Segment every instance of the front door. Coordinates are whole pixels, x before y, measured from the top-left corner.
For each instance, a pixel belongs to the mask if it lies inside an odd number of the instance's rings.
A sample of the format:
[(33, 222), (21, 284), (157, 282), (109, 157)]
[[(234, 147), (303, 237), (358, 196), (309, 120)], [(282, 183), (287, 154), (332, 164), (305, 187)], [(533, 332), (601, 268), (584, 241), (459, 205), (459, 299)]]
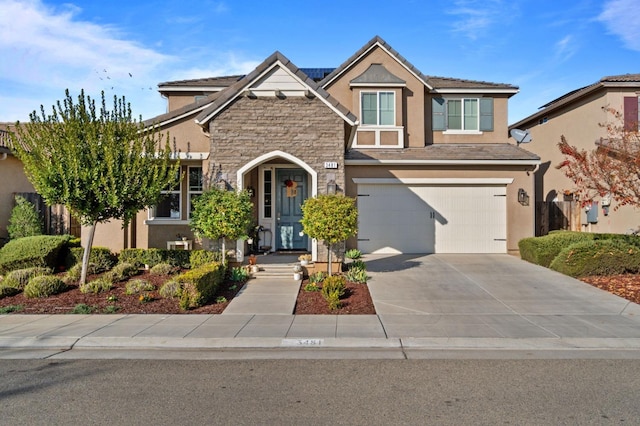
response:
[(277, 169), (276, 174), (276, 250), (308, 250), (308, 239), (306, 235), (300, 235), (302, 230), (302, 226), (300, 222), (302, 218), (302, 211), (301, 207), (304, 201), (307, 197), (307, 173), (302, 169)]

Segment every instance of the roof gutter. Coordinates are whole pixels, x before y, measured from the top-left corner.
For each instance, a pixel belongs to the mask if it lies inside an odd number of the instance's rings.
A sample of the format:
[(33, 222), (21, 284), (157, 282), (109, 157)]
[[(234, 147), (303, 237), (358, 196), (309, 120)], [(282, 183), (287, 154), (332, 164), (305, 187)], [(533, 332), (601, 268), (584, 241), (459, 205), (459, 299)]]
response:
[(365, 165), (369, 166), (382, 165), (395, 165), (399, 166), (406, 165), (463, 165), (467, 166), (474, 165), (494, 165), (533, 166), (537, 166), (541, 164), (541, 160), (458, 160), (401, 160), (359, 159), (345, 159), (345, 165)]

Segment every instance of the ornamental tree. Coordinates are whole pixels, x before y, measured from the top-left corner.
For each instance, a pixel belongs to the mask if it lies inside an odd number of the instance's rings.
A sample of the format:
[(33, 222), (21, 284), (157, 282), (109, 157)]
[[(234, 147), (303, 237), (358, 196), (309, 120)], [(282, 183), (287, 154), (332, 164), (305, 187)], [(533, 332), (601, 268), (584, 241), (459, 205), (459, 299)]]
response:
[(303, 203), (302, 207), (303, 217), (301, 221), (303, 228), (303, 232), (313, 238), (324, 241), (328, 249), (328, 274), (332, 275), (331, 260), (331, 250), (333, 244), (343, 241), (357, 233), (358, 214), (354, 198), (346, 197), (342, 195), (334, 194), (329, 195), (319, 195), (313, 198), (309, 198)]
[(596, 142), (596, 148), (590, 151), (582, 150), (570, 145), (563, 135), (558, 146), (565, 158), (556, 168), (563, 170), (566, 176), (573, 181), (576, 187), (574, 191), (583, 205), (590, 203), (597, 196), (609, 196), (618, 203), (613, 210), (625, 205), (640, 207), (640, 134), (637, 123), (634, 127), (624, 123), (622, 114), (611, 108), (605, 106), (604, 110), (613, 116), (614, 121), (600, 124), (606, 131), (607, 137)]
[(222, 240), (221, 246), (223, 262), (226, 266), (226, 250), (225, 239), (241, 240), (248, 239), (248, 233), (252, 225), (253, 213), (253, 205), (246, 190), (238, 192), (211, 187), (194, 201), (194, 210), (191, 214), (190, 223), (191, 229), (197, 236), (208, 238), (212, 240)]
[(125, 228), (139, 210), (150, 207), (161, 199), (163, 190), (174, 187), (178, 182), (179, 163), (170, 161), (169, 137), (163, 138), (156, 127), (147, 127), (141, 122), (133, 119), (130, 105), (122, 98), (114, 96), (113, 109), (107, 110), (104, 93), (102, 91), (100, 109), (96, 109), (95, 100), (81, 92), (76, 103), (66, 89), (66, 98), (54, 104), (51, 115), (47, 115), (42, 105), (39, 114), (35, 111), (30, 114), (30, 123), (16, 123), (17, 139), (13, 144), (16, 155), (24, 164), (25, 173), (37, 191), (49, 205), (62, 204), (84, 225), (89, 227), (89, 234), (82, 261), (81, 283), (86, 282), (88, 261), (97, 223), (119, 219)]
[(44, 226), (40, 215), (33, 204), (23, 197), (21, 196), (16, 196), (15, 199), (16, 204), (12, 210), (7, 227), (8, 234), (10, 239), (15, 239), (30, 236), (42, 235)]

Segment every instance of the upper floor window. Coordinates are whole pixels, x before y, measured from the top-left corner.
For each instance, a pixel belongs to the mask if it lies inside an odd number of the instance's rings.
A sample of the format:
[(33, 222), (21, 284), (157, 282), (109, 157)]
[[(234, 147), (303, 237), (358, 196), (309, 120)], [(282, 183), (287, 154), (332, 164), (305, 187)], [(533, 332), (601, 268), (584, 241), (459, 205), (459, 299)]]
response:
[(493, 131), (493, 98), (432, 98), (432, 127), (434, 131), (470, 132), (489, 131)]
[(163, 196), (160, 202), (152, 210), (152, 217), (166, 219), (181, 219), (181, 183), (174, 188), (162, 192)]
[(624, 97), (624, 102), (623, 106), (624, 110), (623, 114), (624, 118), (624, 129), (627, 131), (635, 132), (640, 130), (640, 97)]
[(361, 92), (361, 119), (362, 125), (379, 126), (395, 126), (395, 92), (381, 91), (379, 92)]

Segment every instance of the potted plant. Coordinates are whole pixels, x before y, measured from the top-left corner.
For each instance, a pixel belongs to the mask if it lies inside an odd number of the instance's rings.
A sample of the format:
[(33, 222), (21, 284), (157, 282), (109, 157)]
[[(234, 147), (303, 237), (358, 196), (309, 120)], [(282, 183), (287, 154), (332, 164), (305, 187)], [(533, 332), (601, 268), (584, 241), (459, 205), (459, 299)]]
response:
[(305, 266), (308, 265), (312, 258), (313, 257), (309, 254), (301, 254), (298, 259), (300, 262), (301, 266)]
[(293, 268), (294, 276), (294, 280), (302, 280), (303, 276), (303, 270), (301, 265), (299, 264), (295, 264)]
[(248, 259), (251, 272), (254, 273), (260, 272), (259, 271), (259, 267), (257, 264), (257, 259), (255, 255), (256, 254), (251, 254)]

